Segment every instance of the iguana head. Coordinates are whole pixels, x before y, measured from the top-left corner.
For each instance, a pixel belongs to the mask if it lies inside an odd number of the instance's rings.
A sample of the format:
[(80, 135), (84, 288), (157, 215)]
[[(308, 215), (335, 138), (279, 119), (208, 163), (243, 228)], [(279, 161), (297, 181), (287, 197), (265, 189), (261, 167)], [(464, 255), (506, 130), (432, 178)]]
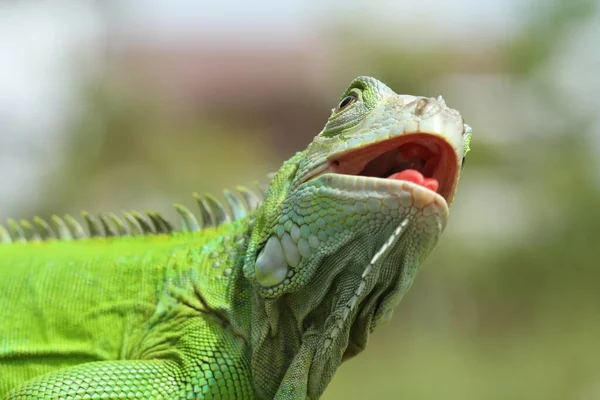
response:
[(462, 163), (469, 148), (471, 131), (458, 112), (447, 107), (443, 99), (398, 95), (378, 80), (360, 76), (350, 84), (321, 132), (304, 152), (298, 153), (281, 168), (272, 181), (263, 206), (258, 210), (244, 268), (245, 276), (252, 281), (264, 302), (271, 330), (278, 330), (284, 320), (304, 332), (316, 332), (316, 352), (323, 354), (330, 352), (333, 359), (352, 356), (364, 347), (368, 333), (391, 312), (411, 283), (420, 264), (436, 244), (447, 223), (449, 209), (455, 194)]

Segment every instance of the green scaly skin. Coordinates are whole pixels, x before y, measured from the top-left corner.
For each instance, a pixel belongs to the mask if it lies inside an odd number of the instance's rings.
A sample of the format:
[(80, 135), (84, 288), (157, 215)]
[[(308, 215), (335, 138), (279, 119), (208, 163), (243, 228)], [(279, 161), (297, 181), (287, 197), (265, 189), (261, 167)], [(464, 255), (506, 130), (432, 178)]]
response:
[[(131, 236), (118, 218), (104, 216), (99, 222), (88, 216), (90, 238), (73, 219), (54, 219), (55, 230), (37, 219), (35, 229), (27, 223), (10, 223), (8, 231), (0, 226), (0, 242), (15, 242), (0, 247), (0, 396), (9, 399), (73, 399), (112, 398), (167, 399), (318, 399), (342, 362), (364, 350), (371, 330), (387, 320), (416, 275), (419, 266), (434, 247), (447, 222), (448, 212), (471, 136), (459, 113), (446, 107), (442, 99), (398, 95), (374, 78), (355, 78), (325, 126), (308, 148), (286, 161), (273, 178), (261, 204), (255, 209), (228, 192), (226, 196), (232, 210), (228, 215), (211, 197), (201, 198), (204, 229), (186, 209), (179, 207), (184, 229), (177, 233), (157, 214), (149, 214), (150, 220), (138, 214), (126, 214), (132, 231), (147, 234)], [(440, 181), (439, 194), (411, 182), (384, 178), (414, 164), (416, 160), (398, 159), (397, 148), (407, 143), (418, 143), (433, 148), (437, 158), (431, 174)], [(50, 240), (55, 233), (60, 240)]]

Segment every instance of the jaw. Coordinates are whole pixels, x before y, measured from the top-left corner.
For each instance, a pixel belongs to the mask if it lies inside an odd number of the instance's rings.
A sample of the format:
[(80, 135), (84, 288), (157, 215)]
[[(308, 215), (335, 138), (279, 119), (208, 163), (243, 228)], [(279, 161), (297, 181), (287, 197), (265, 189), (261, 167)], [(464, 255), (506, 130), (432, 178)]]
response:
[[(418, 197), (435, 197), (437, 203), (451, 204), (456, 188), (459, 170), (457, 156), (453, 146), (439, 135), (424, 133), (415, 133), (399, 136), (380, 142), (348, 150), (342, 153), (330, 155), (327, 161), (316, 168), (305, 177), (304, 182), (316, 179), (324, 175), (355, 177), (355, 182), (362, 184), (353, 186), (387, 186), (391, 192), (400, 192), (407, 189), (407, 184), (415, 186), (408, 189)], [(414, 172), (421, 177), (414, 179), (408, 178), (408, 171)], [(433, 181), (437, 184), (433, 187), (423, 184), (423, 181)], [(349, 184), (353, 180), (346, 180)], [(351, 186), (346, 190), (353, 190)]]
[(387, 179), (397, 173), (410, 169), (418, 171), (426, 178), (432, 178), (439, 182), (439, 188), (437, 192), (446, 200), (448, 200), (454, 188), (457, 165), (455, 153), (450, 144), (438, 136), (429, 134), (418, 133), (399, 137), (352, 151), (342, 155), (330, 162), (330, 171), (334, 173), (369, 177), (374, 178)]
[[(334, 192), (340, 198), (362, 204), (369, 214), (365, 218), (378, 218), (384, 225), (392, 228), (406, 222), (408, 227), (404, 237), (396, 243), (394, 251), (377, 263), (377, 275), (369, 282), (367, 292), (358, 301), (357, 313), (349, 320), (343, 329), (346, 333), (347, 342), (343, 349), (343, 359), (348, 359), (362, 351), (366, 345), (369, 334), (382, 319), (389, 316), (411, 284), (421, 263), (436, 244), (447, 222), (449, 205), (452, 201), (458, 180), (459, 166), (457, 153), (452, 145), (440, 135), (419, 132), (399, 136), (376, 143), (351, 148), (340, 153), (329, 155), (327, 162), (315, 169), (304, 182)], [(336, 287), (347, 287), (350, 292), (361, 285), (353, 280), (358, 271), (366, 267), (363, 263), (358, 270), (353, 272), (346, 268), (341, 270)], [(423, 178), (435, 181), (440, 185), (433, 189), (425, 186), (420, 182), (402, 179), (409, 170), (418, 172)], [(343, 312), (339, 304), (332, 304), (330, 315), (338, 315)], [(331, 321), (325, 324), (325, 336), (343, 327), (331, 327)], [(344, 251), (346, 258), (365, 261), (358, 253), (351, 256)], [(370, 224), (368, 235), (379, 235)], [(376, 242), (385, 241), (388, 237), (381, 229), (382, 238)], [(347, 286), (339, 283), (348, 278)], [(376, 248), (366, 253), (373, 254), (377, 252)]]

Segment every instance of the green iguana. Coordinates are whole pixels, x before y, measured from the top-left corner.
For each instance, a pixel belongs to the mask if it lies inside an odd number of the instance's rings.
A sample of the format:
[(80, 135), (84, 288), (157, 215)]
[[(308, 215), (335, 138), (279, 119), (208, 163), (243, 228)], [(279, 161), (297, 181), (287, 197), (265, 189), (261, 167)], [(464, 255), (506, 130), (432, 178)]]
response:
[(445, 106), (444, 99), (398, 95), (374, 78), (360, 77), (351, 82), (323, 129), (306, 149), (292, 156), (273, 176), (263, 198), (245, 189), (224, 192), (229, 211), (212, 196), (197, 196), (202, 218), (196, 218), (186, 207), (176, 206), (182, 222), (178, 232), (159, 213), (124, 213), (124, 222), (113, 214), (84, 215), (87, 231), (73, 217), (54, 217), (50, 224), (39, 218), (0, 227), (0, 329), (0, 397), (8, 399), (318, 399), (341, 363), (364, 350), (371, 331), (389, 318), (444, 229), (472, 132), (459, 113)]

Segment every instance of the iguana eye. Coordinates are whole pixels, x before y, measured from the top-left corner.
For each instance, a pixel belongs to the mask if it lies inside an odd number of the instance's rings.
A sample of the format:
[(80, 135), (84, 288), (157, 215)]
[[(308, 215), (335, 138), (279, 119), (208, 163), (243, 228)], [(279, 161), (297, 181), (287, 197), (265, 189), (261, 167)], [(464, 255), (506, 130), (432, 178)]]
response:
[(356, 95), (352, 93), (343, 98), (339, 104), (337, 108), (337, 111), (341, 111), (342, 110), (357, 100), (357, 96)]

